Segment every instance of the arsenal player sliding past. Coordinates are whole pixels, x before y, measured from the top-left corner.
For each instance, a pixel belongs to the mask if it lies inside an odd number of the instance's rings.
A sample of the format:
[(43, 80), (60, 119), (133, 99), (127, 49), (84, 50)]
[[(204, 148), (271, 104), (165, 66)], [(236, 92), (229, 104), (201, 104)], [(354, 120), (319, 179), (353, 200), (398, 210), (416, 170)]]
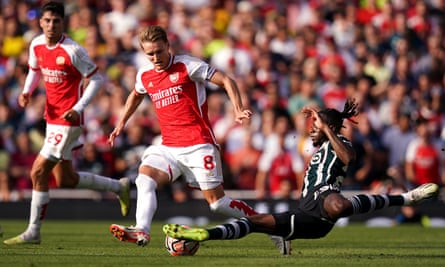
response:
[(127, 98), (123, 114), (109, 138), (109, 142), (113, 145), (115, 138), (121, 134), (126, 123), (148, 93), (154, 105), (160, 126), (162, 138), (162, 145), (150, 145), (145, 151), (142, 157), (138, 175), (135, 181), (138, 190), (135, 227), (128, 227), (112, 224), (109, 229), (115, 237), (122, 241), (137, 243), (140, 246), (145, 246), (150, 240), (150, 228), (154, 214), (157, 208), (156, 186), (172, 182), (182, 175), (190, 186), (200, 189), (209, 205), (211, 210), (228, 216), (238, 218), (256, 213), (252, 208), (242, 201), (231, 199), (225, 195), (222, 183), (223, 181), (220, 155), (208, 117), (205, 84), (211, 82), (225, 89), (234, 108), (236, 121), (240, 123), (251, 118), (251, 111), (243, 108), (239, 91), (233, 79), (199, 59), (185, 55), (173, 55), (169, 53), (169, 43), (166, 32), (160, 26), (150, 26), (139, 34), (139, 41), (142, 49), (152, 64), (142, 68), (138, 71), (135, 88)]
[[(128, 214), (130, 202), (129, 192), (130, 186), (128, 177), (117, 180), (85, 172), (75, 172), (72, 165), (72, 150), (79, 147), (78, 139), (82, 131), (82, 112), (102, 85), (102, 78), (97, 72), (97, 67), (91, 60), (84, 49), (72, 40), (63, 34), (64, 6), (57, 2), (48, 2), (41, 7), (40, 26), (44, 33), (36, 37), (30, 44), (28, 62), (30, 69), (27, 75), (23, 90), (18, 100), (20, 106), (25, 108), (29, 102), (31, 93), (37, 86), (42, 75), (45, 84), (46, 96), (45, 118), (47, 122), (44, 144), (33, 164), (31, 171), (31, 177), (33, 186), (28, 229), (24, 233), (4, 241), (6, 245), (27, 244), (39, 244), (41, 240), (40, 235), (41, 224), (49, 201), (49, 192), (48, 182), (51, 171), (54, 176), (59, 187), (76, 188), (86, 188), (98, 190), (115, 192), (120, 197), (121, 211), (124, 216)], [(83, 78), (88, 78), (89, 82), (82, 95)]]

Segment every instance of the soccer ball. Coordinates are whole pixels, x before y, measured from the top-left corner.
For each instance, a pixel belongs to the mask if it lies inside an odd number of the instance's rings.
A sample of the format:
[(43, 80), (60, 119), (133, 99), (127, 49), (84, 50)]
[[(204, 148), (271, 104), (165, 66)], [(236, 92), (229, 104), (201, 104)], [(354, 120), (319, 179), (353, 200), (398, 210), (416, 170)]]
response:
[(165, 241), (165, 246), (167, 250), (171, 256), (193, 256), (198, 251), (200, 244), (200, 243), (196, 241), (186, 240), (182, 240), (171, 237), (170, 236), (166, 236)]

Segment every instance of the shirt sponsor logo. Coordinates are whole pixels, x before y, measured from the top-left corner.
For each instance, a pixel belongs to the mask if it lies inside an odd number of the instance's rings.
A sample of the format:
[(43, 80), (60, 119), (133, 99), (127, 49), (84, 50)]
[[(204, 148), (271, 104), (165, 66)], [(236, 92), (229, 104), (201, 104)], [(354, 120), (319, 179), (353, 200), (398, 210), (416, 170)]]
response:
[(61, 83), (63, 82), (65, 77), (67, 76), (67, 72), (66, 72), (62, 70), (57, 70), (46, 68), (42, 68), (41, 71), (43, 75), (44, 79), (45, 82), (54, 84)]
[(181, 94), (183, 90), (181, 85), (177, 85), (179, 86), (175, 86), (162, 90), (158, 90), (157, 92), (153, 93), (149, 93), (150, 97), (155, 104), (156, 108), (161, 108), (178, 102), (179, 100), (179, 94)]
[(319, 153), (315, 153), (311, 159), (311, 164), (319, 164), (321, 161), (321, 153), (317, 152)]

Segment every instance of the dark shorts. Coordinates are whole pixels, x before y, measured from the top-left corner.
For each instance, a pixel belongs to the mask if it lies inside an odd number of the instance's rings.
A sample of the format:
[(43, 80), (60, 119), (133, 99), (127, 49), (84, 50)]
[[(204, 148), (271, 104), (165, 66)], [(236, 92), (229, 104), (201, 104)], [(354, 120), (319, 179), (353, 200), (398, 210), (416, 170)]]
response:
[(273, 214), (276, 222), (276, 231), (274, 234), (282, 236), (287, 240), (298, 239), (314, 239), (326, 236), (332, 229), (335, 224), (335, 222), (328, 219), (323, 207), (324, 198), (331, 193), (340, 193), (335, 190), (328, 190), (321, 192), (317, 189), (308, 193), (305, 198), (301, 199), (299, 204), (296, 210), (282, 213), (277, 213)]

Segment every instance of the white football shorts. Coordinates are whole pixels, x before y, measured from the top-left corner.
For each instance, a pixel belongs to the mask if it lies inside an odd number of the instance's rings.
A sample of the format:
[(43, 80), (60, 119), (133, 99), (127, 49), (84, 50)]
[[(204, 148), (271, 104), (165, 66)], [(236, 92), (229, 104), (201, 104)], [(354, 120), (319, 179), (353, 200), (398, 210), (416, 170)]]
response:
[(72, 150), (73, 150), (81, 146), (79, 140), (82, 130), (82, 128), (78, 126), (69, 126), (61, 125), (47, 124), (46, 130), (46, 134), (43, 146), (40, 151), (41, 155), (46, 158), (53, 161), (66, 160), (72, 160)]
[(220, 153), (216, 146), (209, 144), (201, 144), (182, 148), (176, 147), (169, 147), (162, 145), (153, 145), (148, 147), (144, 152), (140, 164), (153, 167), (165, 172), (169, 175), (171, 182), (177, 180), (182, 174), (189, 186), (203, 190), (213, 189), (222, 183), (223, 179)]

